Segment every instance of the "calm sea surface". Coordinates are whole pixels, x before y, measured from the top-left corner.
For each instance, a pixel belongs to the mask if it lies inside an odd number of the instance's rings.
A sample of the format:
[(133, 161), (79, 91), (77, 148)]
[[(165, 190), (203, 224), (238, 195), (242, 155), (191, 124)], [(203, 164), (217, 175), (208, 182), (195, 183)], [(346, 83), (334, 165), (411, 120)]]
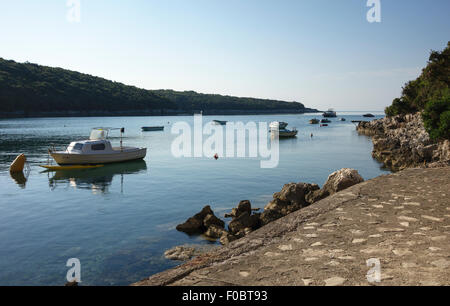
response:
[[(362, 113), (340, 113), (348, 122), (339, 122), (335, 118), (328, 128), (307, 124), (311, 118), (321, 118), (319, 114), (263, 116), (225, 116), (203, 117), (204, 124), (213, 119), (248, 122), (271, 122), (276, 120), (288, 122), (290, 127), (298, 127), (299, 137), (280, 141), (280, 162), (278, 168), (261, 170), (259, 158), (222, 158), (217, 161), (211, 158), (174, 158), (170, 146), (177, 135), (171, 134), (171, 128), (177, 121), (185, 121), (192, 125), (194, 117), (133, 117), (13, 119), (0, 120), (0, 285), (63, 285), (66, 281), (66, 263), (69, 258), (78, 258), (81, 262), (81, 276), (83, 285), (126, 285), (179, 264), (165, 259), (162, 254), (168, 248), (183, 244), (209, 244), (201, 237), (190, 237), (175, 230), (175, 226), (199, 211), (204, 206), (210, 204), (218, 216), (222, 216), (241, 200), (250, 199), (254, 207), (263, 207), (286, 182), (313, 182), (322, 186), (331, 172), (345, 167), (356, 168), (366, 180), (387, 173), (371, 156), (372, 144), (368, 137), (358, 135), (351, 120), (363, 120)], [(148, 147), (146, 161), (107, 166), (103, 168), (65, 172), (44, 172), (38, 165), (47, 163), (47, 150), (49, 146), (64, 147), (72, 141), (88, 138), (91, 127), (126, 127), (124, 145)], [(11, 176), (8, 169), (10, 162), (20, 153), (25, 153), (30, 163), (31, 171), (27, 177)], [(140, 126), (166, 125), (165, 132), (140, 132)], [(117, 137), (111, 139), (114, 145), (120, 143)]]

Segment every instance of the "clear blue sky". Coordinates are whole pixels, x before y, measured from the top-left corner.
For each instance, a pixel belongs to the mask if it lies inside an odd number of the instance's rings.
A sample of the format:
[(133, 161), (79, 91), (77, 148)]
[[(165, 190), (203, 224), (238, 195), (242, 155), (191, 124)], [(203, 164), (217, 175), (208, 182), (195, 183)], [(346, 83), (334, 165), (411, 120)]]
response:
[(382, 23), (368, 23), (366, 19), (366, 0), (151, 0), (81, 0), (81, 23), (69, 23), (66, 18), (67, 11), (66, 0), (18, 0), (10, 1), (0, 0), (0, 57), (21, 62), (28, 61), (39, 64), (66, 68), (149, 89), (194, 90), (200, 92), (301, 101), (307, 106), (323, 109), (333, 107), (338, 110), (381, 110), (400, 94), (401, 86), (407, 81), (416, 77), (425, 65), (431, 49), (442, 50), (450, 39), (450, 0), (382, 0)]

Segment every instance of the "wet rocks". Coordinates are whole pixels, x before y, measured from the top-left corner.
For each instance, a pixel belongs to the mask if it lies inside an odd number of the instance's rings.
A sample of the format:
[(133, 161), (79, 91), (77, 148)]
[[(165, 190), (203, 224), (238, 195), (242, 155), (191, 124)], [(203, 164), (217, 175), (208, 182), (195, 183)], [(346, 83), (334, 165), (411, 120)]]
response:
[(216, 217), (210, 206), (205, 206), (201, 212), (190, 218), (185, 222), (181, 224), (176, 227), (177, 230), (191, 235), (196, 234), (200, 234), (206, 232), (210, 226), (214, 225), (222, 228), (226, 225), (224, 222)]
[(190, 234), (204, 234), (207, 238), (219, 239), (221, 243), (225, 245), (233, 241), (243, 237), (267, 224), (314, 203), (328, 196), (364, 181), (356, 170), (345, 168), (331, 174), (322, 189), (316, 184), (300, 183), (292, 183), (284, 185), (281, 191), (273, 194), (273, 200), (268, 203), (262, 213), (256, 213), (259, 209), (253, 209), (249, 200), (241, 201), (230, 213), (225, 215), (226, 218), (232, 218), (228, 225), (228, 229), (225, 228), (225, 222), (214, 215), (214, 213), (209, 206), (204, 207), (201, 212), (190, 218), (184, 223), (177, 226), (177, 230)]

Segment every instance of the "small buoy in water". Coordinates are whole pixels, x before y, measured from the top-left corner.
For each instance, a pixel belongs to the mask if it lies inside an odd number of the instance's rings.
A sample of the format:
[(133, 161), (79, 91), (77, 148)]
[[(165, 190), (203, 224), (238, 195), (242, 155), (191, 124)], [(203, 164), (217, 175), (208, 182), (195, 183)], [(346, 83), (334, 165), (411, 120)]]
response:
[(19, 154), (21, 155), (17, 156), (10, 166), (10, 172), (12, 173), (23, 172), (26, 160), (26, 158), (24, 154)]
[(214, 156), (215, 160), (218, 160), (219, 159), (219, 155), (216, 153)]

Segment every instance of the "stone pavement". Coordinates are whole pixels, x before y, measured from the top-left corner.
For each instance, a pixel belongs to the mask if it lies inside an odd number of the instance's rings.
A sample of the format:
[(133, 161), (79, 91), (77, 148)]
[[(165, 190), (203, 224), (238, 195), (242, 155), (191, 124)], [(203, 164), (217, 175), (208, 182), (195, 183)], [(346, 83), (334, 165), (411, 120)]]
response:
[[(395, 174), (379, 177), (354, 186), (269, 224), (241, 239), (196, 258), (186, 264), (153, 276), (133, 285), (191, 285), (200, 286), (233, 285), (260, 286), (271, 285), (280, 286), (327, 285), (450, 285), (450, 167), (430, 169), (409, 169)], [(367, 265), (368, 259), (376, 259), (380, 261), (381, 283), (368, 283), (367, 274), (372, 267)]]

